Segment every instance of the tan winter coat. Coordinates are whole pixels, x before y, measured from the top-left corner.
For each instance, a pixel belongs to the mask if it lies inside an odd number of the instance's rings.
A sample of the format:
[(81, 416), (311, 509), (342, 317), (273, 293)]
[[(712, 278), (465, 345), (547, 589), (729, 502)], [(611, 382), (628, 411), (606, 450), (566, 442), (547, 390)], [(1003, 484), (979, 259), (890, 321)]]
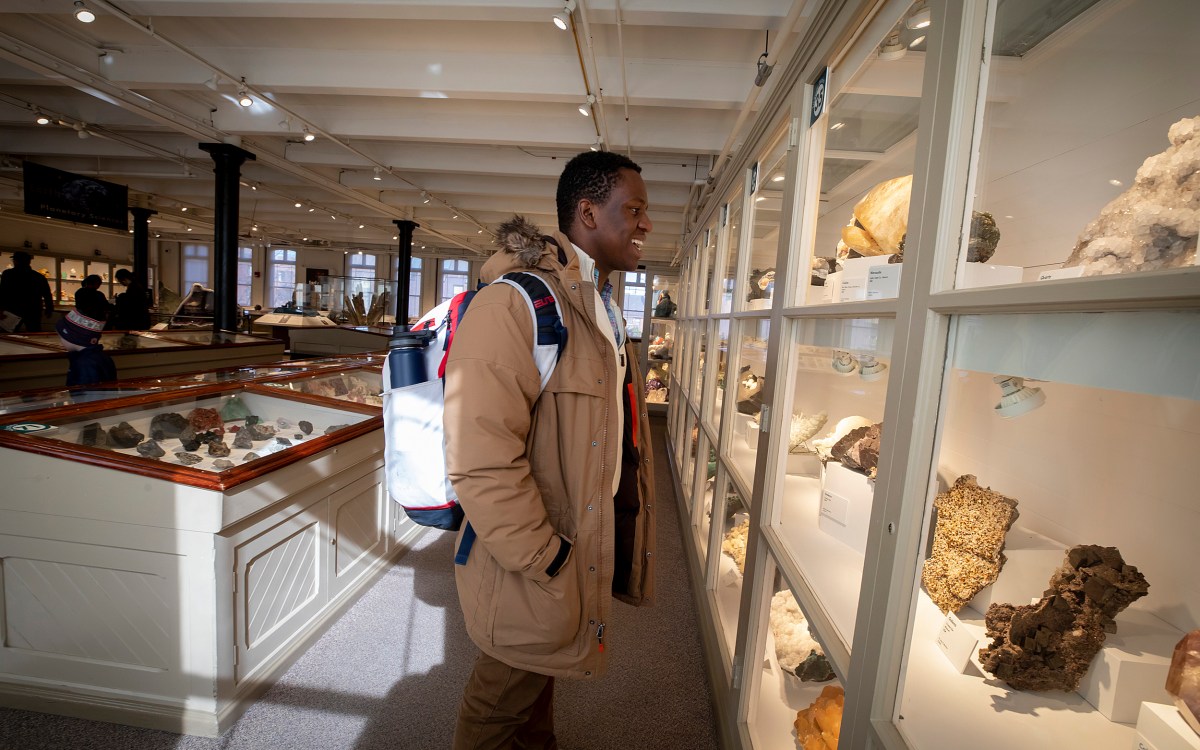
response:
[[(481, 650), (512, 666), (553, 676), (590, 678), (605, 671), (604, 630), (614, 597), (635, 605), (652, 600), (655, 532), (651, 445), (642, 385), (632, 345), (624, 347), (629, 372), (619, 402), (612, 381), (617, 370), (611, 348), (598, 326), (611, 324), (596, 319), (593, 281), (581, 279), (579, 259), (566, 236), (555, 233), (549, 243), (530, 224), (509, 235), (510, 248), (497, 253), (483, 267), (483, 281), (489, 282), (510, 271), (533, 270), (544, 279), (557, 300), (569, 338), (544, 393), (538, 399), (539, 373), (532, 357), (533, 327), (529, 309), (516, 290), (502, 283), (485, 287), (472, 301), (455, 336), (446, 368), (445, 426), (447, 470), (476, 539), (465, 564), (455, 564), (457, 587), (468, 633)], [(625, 409), (626, 436), (620, 487), (614, 499), (611, 487), (619, 445), (617, 409)], [(573, 547), (553, 578), (547, 574), (567, 539)]]

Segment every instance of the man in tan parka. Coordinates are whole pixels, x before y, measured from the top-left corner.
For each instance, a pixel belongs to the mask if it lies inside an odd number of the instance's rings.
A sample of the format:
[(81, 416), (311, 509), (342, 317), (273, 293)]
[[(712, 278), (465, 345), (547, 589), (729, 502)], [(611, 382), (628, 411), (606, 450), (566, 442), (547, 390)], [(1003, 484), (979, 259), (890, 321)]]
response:
[(631, 604), (648, 603), (653, 594), (654, 508), (650, 437), (640, 374), (608, 276), (614, 271), (634, 271), (642, 255), (641, 245), (652, 226), (640, 167), (619, 154), (601, 151), (580, 153), (566, 165), (557, 189), (559, 232), (546, 236), (519, 216), (496, 232), (500, 250), (484, 265), (483, 280), (488, 283), (511, 271), (529, 271), (543, 278), (556, 300), (568, 338), (544, 392), (533, 356), (533, 318), (518, 291), (505, 284), (491, 284), (478, 293), (459, 327), (447, 362), (444, 417), (447, 470), (468, 521), (459, 535), (456, 580), (467, 631), (481, 652), (463, 694), (454, 741), (455, 750), (520, 747), (557, 748), (553, 727), (554, 677), (595, 678), (606, 670), (605, 630), (614, 597)]

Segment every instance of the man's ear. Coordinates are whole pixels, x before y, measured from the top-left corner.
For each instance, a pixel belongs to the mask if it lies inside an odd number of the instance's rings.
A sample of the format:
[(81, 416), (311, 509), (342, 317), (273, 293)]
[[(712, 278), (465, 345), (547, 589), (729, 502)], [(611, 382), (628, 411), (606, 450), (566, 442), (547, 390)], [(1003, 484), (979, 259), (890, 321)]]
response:
[(596, 229), (595, 203), (587, 199), (581, 199), (577, 205), (576, 217), (579, 222), (588, 229)]

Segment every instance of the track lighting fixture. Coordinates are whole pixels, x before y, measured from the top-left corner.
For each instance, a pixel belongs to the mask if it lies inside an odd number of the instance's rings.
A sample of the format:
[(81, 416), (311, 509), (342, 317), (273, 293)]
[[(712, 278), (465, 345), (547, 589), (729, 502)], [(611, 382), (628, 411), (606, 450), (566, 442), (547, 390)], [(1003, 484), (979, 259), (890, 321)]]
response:
[(303, 131), (303, 137), (304, 141), (308, 142), (312, 142), (316, 139), (316, 135), (311, 130), (306, 127)]
[(1026, 414), (1044, 405), (1046, 397), (1043, 391), (1039, 388), (1025, 387), (1023, 378), (1015, 376), (998, 375), (992, 379), (1001, 388), (1002, 396), (999, 402), (994, 406), (994, 410), (997, 415), (1004, 418), (1012, 418)]
[(254, 102), (247, 92), (245, 85), (245, 79), (243, 77), (239, 86), (237, 102), (241, 106), (247, 108), (252, 106)]
[(561, 30), (566, 30), (570, 27), (571, 15), (576, 8), (576, 0), (566, 0), (562, 10), (554, 14), (552, 19), (555, 26)]
[(296, 202), (294, 205), (294, 207), (299, 208), (303, 207), (301, 202)]
[(95, 21), (96, 17), (93, 11), (87, 8), (82, 0), (75, 0), (74, 5), (76, 9), (74, 12), (76, 19), (83, 23), (91, 23)]
[(35, 120), (37, 124), (42, 125), (48, 125), (52, 121), (48, 117), (43, 114), (39, 113)]
[(917, 5), (915, 10), (909, 15), (906, 21), (907, 28), (915, 30), (926, 28), (931, 24), (931, 16), (930, 11), (922, 1)]
[(586, 101), (578, 107), (578, 111), (585, 116), (591, 116), (591, 110), (596, 101), (596, 98), (594, 94), (589, 93), (587, 96)]
[(365, 227), (365, 225), (363, 224), (359, 224), (358, 227), (358, 229), (364, 229)]
[(831, 365), (833, 370), (839, 374), (848, 376), (854, 373), (858, 367), (858, 362), (848, 351), (835, 351)]
[(590, 151), (596, 152), (601, 150), (602, 146), (600, 139), (597, 139), (590, 147)]
[(876, 361), (873, 355), (863, 355), (859, 361), (859, 373), (862, 380), (867, 381), (875, 381), (881, 379), (884, 373), (887, 368), (886, 364)]
[(86, 125), (82, 122), (77, 122), (73, 127), (77, 134), (78, 138), (82, 139), (86, 139), (90, 137), (90, 133), (86, 129)]
[(458, 213), (453, 213), (452, 215), (452, 219), (458, 219), (459, 217)]
[(187, 212), (189, 210), (187, 206), (182, 206), (180, 210), (183, 212)]
[(903, 58), (907, 51), (907, 47), (900, 39), (900, 34), (898, 30), (891, 33), (880, 47), (878, 55), (881, 60), (888, 61), (894, 61)]
[(373, 179), (376, 181), (381, 181), (382, 179), (381, 172), (381, 168), (377, 166), (374, 169), (374, 175)]
[(429, 196), (426, 191), (422, 190), (420, 194), (423, 204), (429, 204), (431, 200)]

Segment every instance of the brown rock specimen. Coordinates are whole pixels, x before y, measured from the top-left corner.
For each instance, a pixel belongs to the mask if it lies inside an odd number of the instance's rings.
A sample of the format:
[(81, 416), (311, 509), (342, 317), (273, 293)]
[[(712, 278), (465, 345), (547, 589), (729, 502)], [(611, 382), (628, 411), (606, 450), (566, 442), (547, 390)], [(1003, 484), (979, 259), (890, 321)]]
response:
[(837, 750), (844, 703), (844, 691), (840, 686), (828, 685), (822, 691), (820, 695), (809, 708), (800, 710), (794, 723), (797, 737), (797, 747), (803, 750)]
[(231, 454), (231, 449), (229, 445), (222, 441), (214, 441), (208, 443), (208, 453), (210, 456), (223, 457), (227, 457)]
[(136, 446), (145, 439), (145, 435), (136, 430), (134, 427), (127, 422), (123, 421), (108, 430), (108, 440), (111, 445), (120, 448), (132, 448)]
[(150, 437), (155, 440), (160, 440), (178, 437), (189, 424), (187, 418), (178, 413), (170, 412), (157, 414), (153, 417), (150, 426)]
[(1200, 628), (1185, 635), (1175, 647), (1165, 687), (1167, 691), (1174, 697), (1175, 703), (1183, 718), (1196, 733), (1200, 735)]
[(1105, 640), (1105, 632), (1115, 628), (1114, 617), (1132, 602), (1148, 593), (1149, 585), (1137, 568), (1126, 564), (1116, 548), (1081, 544), (1070, 549), (1063, 565), (1053, 576), (1041, 600), (1033, 605), (992, 604), (985, 616), (988, 637), (993, 639), (988, 647), (980, 650), (979, 659), (984, 668), (1016, 689), (1037, 691), (1052, 690), (1074, 691)]
[(851, 469), (868, 475), (873, 478), (876, 473), (880, 443), (882, 423), (876, 423), (869, 426), (860, 427), (850, 431), (831, 448), (831, 457)]
[(224, 434), (224, 422), (217, 410), (206, 408), (195, 408), (188, 415), (188, 420), (194, 431), (198, 434), (209, 431), (219, 434)]
[(975, 475), (962, 475), (950, 490), (938, 495), (934, 503), (937, 515), (932, 553), (925, 563), (922, 574), (922, 582), (934, 603), (944, 612), (957, 611), (967, 604), (979, 591), (996, 580), (1005, 560), (1002, 552), (1006, 534), (1019, 515), (1016, 501), (986, 488), (979, 487)]
[(1194, 198), (1200, 191), (1200, 117), (1180, 119), (1168, 131), (1169, 148), (1146, 159), (1136, 173), (1133, 185), (1101, 210), (1100, 215), (1084, 228), (1063, 267), (1083, 267), (1085, 276), (1186, 267), (1195, 262), (1200, 224), (1200, 205)]

